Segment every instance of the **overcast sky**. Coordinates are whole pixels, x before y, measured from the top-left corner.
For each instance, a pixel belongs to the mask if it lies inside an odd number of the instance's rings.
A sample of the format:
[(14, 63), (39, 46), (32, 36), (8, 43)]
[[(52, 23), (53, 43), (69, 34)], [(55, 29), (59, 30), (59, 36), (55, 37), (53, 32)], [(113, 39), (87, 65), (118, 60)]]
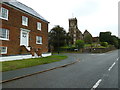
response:
[(28, 6), (32, 8), (36, 11), (51, 23), (49, 25), (49, 30), (55, 26), (53, 25), (59, 25), (65, 29), (67, 32), (69, 27), (68, 24), (68, 19), (74, 17), (76, 17), (78, 21), (78, 26), (79, 30), (83, 33), (85, 30), (86, 29), (94, 36), (99, 36), (99, 32), (111, 31), (113, 35), (119, 36), (118, 35), (118, 3), (120, 0), (17, 0)]

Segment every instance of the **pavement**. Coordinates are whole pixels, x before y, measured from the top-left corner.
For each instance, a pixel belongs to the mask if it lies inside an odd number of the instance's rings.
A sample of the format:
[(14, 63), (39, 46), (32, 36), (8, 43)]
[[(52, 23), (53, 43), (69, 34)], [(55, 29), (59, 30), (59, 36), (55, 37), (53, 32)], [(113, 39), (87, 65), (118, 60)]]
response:
[(107, 90), (117, 90), (119, 83), (118, 81), (120, 81), (118, 77), (118, 72), (119, 74), (118, 67), (118, 63), (119, 59), (118, 50), (117, 50), (110, 52), (106, 53), (96, 54), (85, 53), (81, 54), (65, 54), (69, 56), (69, 58), (60, 62), (53, 63), (46, 65), (46, 70), (48, 67), (52, 68), (52, 66), (50, 65), (58, 66), (62, 65), (76, 61), (76, 59), (80, 59), (80, 61), (74, 64), (67, 66), (68, 67), (59, 68), (52, 70), (51, 71), (33, 75), (28, 77), (23, 78), (16, 80), (8, 82), (2, 84), (3, 88), (80, 88), (80, 90), (85, 90), (83, 89), (88, 88), (88, 90), (101, 90), (102, 87), (102, 90), (106, 90), (106, 88), (108, 88)]
[(68, 55), (67, 53), (68, 58), (64, 60), (57, 62), (55, 62), (47, 64), (35, 66), (26, 68), (19, 69), (11, 71), (3, 72), (2, 73), (2, 82), (10, 81), (10, 80), (23, 77), (28, 76), (35, 73), (40, 72), (48, 71), (57, 67), (58, 67), (72, 63), (76, 62), (77, 60), (77, 58), (71, 55)]

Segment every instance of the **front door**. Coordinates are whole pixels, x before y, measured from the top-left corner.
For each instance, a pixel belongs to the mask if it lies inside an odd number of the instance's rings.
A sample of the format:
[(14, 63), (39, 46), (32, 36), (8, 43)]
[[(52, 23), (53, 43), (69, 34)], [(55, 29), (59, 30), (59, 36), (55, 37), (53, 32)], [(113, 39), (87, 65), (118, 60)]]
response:
[(29, 32), (24, 30), (21, 30), (21, 36), (20, 41), (20, 45), (29, 46)]

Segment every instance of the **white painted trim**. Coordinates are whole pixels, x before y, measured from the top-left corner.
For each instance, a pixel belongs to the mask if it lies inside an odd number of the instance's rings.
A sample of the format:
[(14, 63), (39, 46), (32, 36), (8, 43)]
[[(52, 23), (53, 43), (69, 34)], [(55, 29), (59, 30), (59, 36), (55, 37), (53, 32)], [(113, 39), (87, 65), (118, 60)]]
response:
[(7, 61), (19, 60), (23, 59), (27, 59), (32, 58), (32, 55), (18, 55), (14, 56), (10, 56), (0, 57), (0, 62)]
[(27, 45), (25, 46), (29, 46), (29, 34), (30, 30), (26, 29), (20, 28), (21, 29), (20, 36), (20, 46), (24, 45), (22, 43), (22, 32), (26, 32), (27, 34)]
[[(42, 24), (39, 22), (37, 22), (37, 30), (40, 30), (41, 31)], [(38, 27), (39, 25), (40, 23), (40, 27)]]
[(32, 30), (21, 28), (19, 28), (23, 31), (30, 32)]
[(41, 55), (43, 56), (41, 57), (47, 57), (52, 55), (52, 53), (46, 53)]
[[(36, 36), (36, 40), (36, 44), (42, 44), (42, 37), (40, 36)], [(41, 37), (41, 43), (38, 43), (37, 40), (38, 38), (37, 37)]]
[[(18, 55), (14, 56), (10, 56), (0, 57), (0, 62), (8, 61), (19, 60), (23, 59), (36, 58), (40, 58), (38, 57), (32, 57), (32, 55)], [(53, 55), (50, 53), (46, 53), (42, 54), (42, 57), (47, 57)]]
[(6, 51), (6, 52), (2, 52), (0, 53), (3, 54), (7, 54), (7, 49), (7, 47), (3, 46), (0, 47), (5, 47), (6, 49), (5, 51)]
[(8, 36), (8, 38), (4, 38), (0, 38), (0, 40), (7, 40), (8, 42), (9, 38), (9, 30), (4, 28), (1, 28), (0, 29), (4, 30), (2, 29), (5, 29), (7, 32), (6, 37)]
[(9, 39), (4, 38), (0, 38), (0, 40), (4, 40), (9, 41)]
[(8, 20), (8, 16), (9, 10), (3, 7), (1, 7), (1, 13), (2, 15), (2, 8), (6, 9), (7, 11), (7, 18), (2, 18), (4, 17), (0, 16), (0, 18), (4, 20)]
[[(24, 16), (22, 16), (22, 25), (27, 26), (28, 26), (28, 17)], [(24, 24), (23, 21), (24, 23), (23, 19), (24, 17), (26, 20), (26, 22)]]

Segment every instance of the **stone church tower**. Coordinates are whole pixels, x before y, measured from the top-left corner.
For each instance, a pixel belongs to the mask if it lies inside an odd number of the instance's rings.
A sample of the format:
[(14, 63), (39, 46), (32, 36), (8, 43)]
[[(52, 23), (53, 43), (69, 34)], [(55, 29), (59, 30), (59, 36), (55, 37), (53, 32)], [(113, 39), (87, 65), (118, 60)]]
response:
[(72, 18), (70, 19), (69, 20), (69, 35), (72, 39), (71, 44), (75, 44), (76, 40), (82, 40), (83, 38), (83, 36), (81, 32), (78, 28), (77, 23), (77, 19), (76, 18)]

